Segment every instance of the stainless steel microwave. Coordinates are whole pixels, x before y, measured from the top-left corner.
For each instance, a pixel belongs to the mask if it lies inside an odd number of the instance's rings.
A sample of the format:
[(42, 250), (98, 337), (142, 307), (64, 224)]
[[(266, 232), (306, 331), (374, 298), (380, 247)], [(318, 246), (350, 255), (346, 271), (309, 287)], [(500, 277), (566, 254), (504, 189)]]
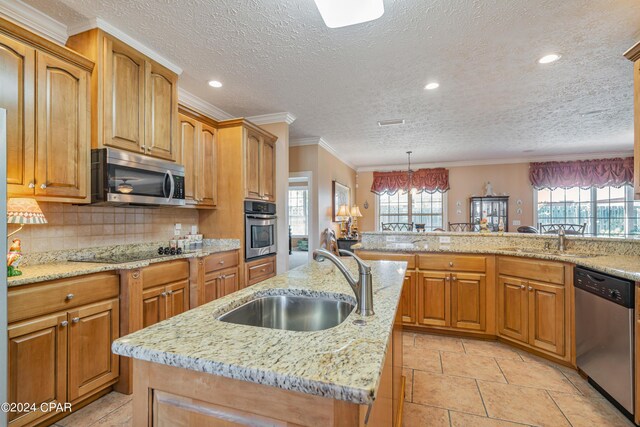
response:
[(161, 160), (138, 154), (110, 148), (92, 149), (91, 156), (91, 174), (92, 204), (123, 206), (131, 205), (138, 206), (184, 206), (185, 202), (184, 166), (168, 161)]

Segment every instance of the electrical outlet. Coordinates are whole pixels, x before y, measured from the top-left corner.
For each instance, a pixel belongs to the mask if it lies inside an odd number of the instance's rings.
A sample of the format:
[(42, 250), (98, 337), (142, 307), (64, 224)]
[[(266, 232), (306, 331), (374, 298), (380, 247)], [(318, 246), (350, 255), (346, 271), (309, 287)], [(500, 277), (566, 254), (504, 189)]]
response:
[(515, 226), (519, 226), (521, 225), (521, 221), (519, 220), (513, 220), (513, 225)]
[(451, 237), (449, 236), (440, 236), (439, 239), (439, 243), (442, 244), (450, 244), (451, 242)]

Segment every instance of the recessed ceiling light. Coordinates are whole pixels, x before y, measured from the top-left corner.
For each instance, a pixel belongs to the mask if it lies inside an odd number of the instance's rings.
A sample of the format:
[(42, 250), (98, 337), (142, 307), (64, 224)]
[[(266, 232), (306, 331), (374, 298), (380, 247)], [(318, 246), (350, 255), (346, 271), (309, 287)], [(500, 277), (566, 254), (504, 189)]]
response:
[(557, 54), (548, 54), (550, 55), (546, 55), (540, 58), (538, 61), (541, 64), (546, 64), (554, 62), (560, 59), (561, 57), (561, 55)]
[(432, 83), (428, 83), (425, 87), (426, 90), (433, 90), (438, 88), (439, 87), (439, 83), (435, 82), (430, 82)]
[(212, 80), (207, 83), (212, 87), (217, 88), (218, 88), (222, 87), (222, 83), (220, 81), (214, 80)]
[(378, 126), (382, 127), (387, 126), (401, 125), (405, 124), (405, 120), (403, 119), (391, 119), (393, 120), (388, 120), (378, 121)]
[(384, 13), (384, 7), (383, 0), (351, 0), (347, 1), (341, 0), (314, 0), (327, 27), (332, 28), (338, 28), (370, 21), (380, 18)]

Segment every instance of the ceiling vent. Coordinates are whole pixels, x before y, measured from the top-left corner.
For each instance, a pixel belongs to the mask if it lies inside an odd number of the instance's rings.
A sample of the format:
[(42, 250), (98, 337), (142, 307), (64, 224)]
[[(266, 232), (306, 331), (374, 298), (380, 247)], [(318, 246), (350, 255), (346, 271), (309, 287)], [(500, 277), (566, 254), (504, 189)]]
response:
[(392, 120), (388, 120), (378, 121), (378, 126), (382, 127), (389, 126), (393, 126), (404, 125), (406, 120), (402, 119), (394, 119)]

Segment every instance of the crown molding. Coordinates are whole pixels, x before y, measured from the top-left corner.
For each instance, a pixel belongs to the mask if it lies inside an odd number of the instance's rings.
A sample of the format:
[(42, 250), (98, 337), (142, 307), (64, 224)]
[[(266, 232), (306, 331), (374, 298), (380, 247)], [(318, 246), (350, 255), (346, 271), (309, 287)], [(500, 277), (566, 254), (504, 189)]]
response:
[[(412, 168), (421, 169), (419, 168), (456, 167), (494, 165), (552, 161), (567, 161), (582, 160), (601, 159), (633, 156), (633, 150), (620, 152), (600, 152), (581, 154), (574, 154), (515, 158), (497, 159), (477, 160), (446, 162), (412, 164)], [(382, 172), (386, 171), (405, 170), (407, 167), (407, 163), (394, 165), (372, 166), (361, 167), (357, 168), (357, 172), (370, 172), (377, 171)]]
[(67, 26), (36, 9), (18, 0), (2, 0), (0, 3), (0, 14), (10, 20), (25, 27), (41, 36), (60, 44), (65, 45), (68, 37)]
[(103, 19), (96, 17), (79, 24), (71, 26), (67, 28), (67, 34), (70, 36), (84, 32), (91, 29), (98, 28), (116, 38), (152, 59), (178, 75), (182, 73), (182, 68), (152, 49), (143, 44)]
[(324, 149), (343, 163), (355, 171), (357, 171), (357, 167), (347, 160), (342, 158), (338, 151), (337, 151), (325, 140), (321, 137), (307, 137), (305, 138), (299, 138), (290, 140), (289, 145), (290, 147), (305, 146), (316, 145)]
[(179, 103), (191, 108), (212, 118), (219, 121), (228, 120), (232, 119), (236, 117), (217, 107), (209, 103), (179, 87), (178, 90), (178, 95)]
[(280, 123), (284, 122), (290, 125), (296, 120), (296, 116), (291, 113), (287, 112), (281, 112), (277, 113), (267, 114), (248, 117), (245, 118), (255, 124), (260, 125), (275, 123)]

